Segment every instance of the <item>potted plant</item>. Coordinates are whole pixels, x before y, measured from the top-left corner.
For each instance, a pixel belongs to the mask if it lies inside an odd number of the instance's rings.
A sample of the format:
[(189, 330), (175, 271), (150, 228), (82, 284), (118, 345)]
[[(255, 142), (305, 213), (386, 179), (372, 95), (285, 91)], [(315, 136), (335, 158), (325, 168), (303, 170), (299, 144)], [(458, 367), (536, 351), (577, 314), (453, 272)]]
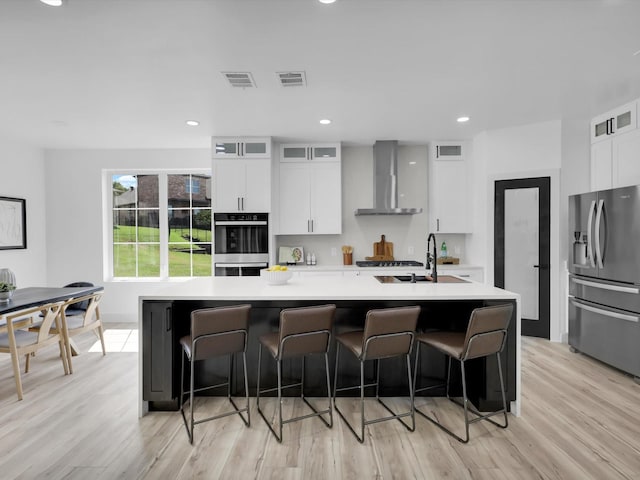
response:
[(16, 288), (16, 286), (10, 283), (2, 282), (0, 282), (0, 302), (7, 302), (11, 299), (13, 292)]

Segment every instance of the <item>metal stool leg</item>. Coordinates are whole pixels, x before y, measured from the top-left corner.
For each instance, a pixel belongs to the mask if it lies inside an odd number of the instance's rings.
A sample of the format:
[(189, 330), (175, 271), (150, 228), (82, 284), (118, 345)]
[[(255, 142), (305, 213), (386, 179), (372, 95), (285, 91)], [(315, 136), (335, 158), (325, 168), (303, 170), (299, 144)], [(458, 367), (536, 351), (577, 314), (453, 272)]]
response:
[[(190, 370), (189, 409), (189, 419), (187, 419), (184, 409), (184, 361), (186, 354), (183, 349), (179, 406), (189, 438), (190, 443), (193, 444), (194, 434), (194, 425), (225, 417), (231, 415), (238, 414), (246, 426), (250, 426), (250, 413), (248, 383), (246, 365), (246, 355), (243, 351), (244, 381), (245, 387), (246, 407), (240, 409), (231, 397), (232, 368), (233, 362), (233, 354), (229, 354), (229, 375), (227, 382), (215, 385), (195, 389), (195, 361), (189, 358)], [(234, 409), (214, 416), (196, 420), (194, 417), (194, 392), (223, 387), (227, 385), (227, 397)], [(242, 415), (243, 411), (247, 413), (247, 419)]]
[[(337, 388), (337, 373), (339, 369), (338, 361), (340, 345), (338, 344), (336, 355), (336, 360), (334, 386), (334, 406), (335, 410), (360, 443), (364, 443), (364, 438), (365, 426), (381, 422), (392, 419), (396, 419), (409, 431), (415, 431), (415, 419), (413, 397), (413, 389), (411, 377), (411, 369), (409, 355), (406, 356), (407, 360), (407, 369), (410, 403), (410, 409), (408, 412), (398, 413), (393, 410), (386, 404), (382, 400), (379, 396), (379, 359), (376, 359), (376, 379), (375, 383), (365, 384), (364, 377), (364, 360), (360, 360), (360, 384), (355, 386)], [(356, 431), (340, 410), (337, 404), (336, 396), (337, 391), (351, 390), (350, 389), (360, 388), (360, 436)], [(364, 388), (372, 386), (376, 386), (376, 400), (392, 415), (369, 420), (365, 420), (365, 407)], [(408, 416), (412, 418), (411, 425), (408, 425), (401, 419)]]
[[(438, 421), (415, 407), (415, 411), (447, 433), (462, 443), (468, 443), (470, 438), (469, 431), (469, 425), (478, 421), (485, 420), (501, 428), (507, 428), (508, 424), (506, 394), (504, 387), (503, 377), (499, 353), (497, 353), (498, 359), (499, 374), (501, 386), (501, 391), (503, 403), (503, 408), (499, 410), (485, 414), (480, 413), (476, 409), (469, 405), (467, 393), (465, 361), (460, 359), (463, 394), (462, 402), (449, 396), (449, 388), (451, 373), (451, 357), (448, 357), (449, 364), (448, 365), (446, 382), (447, 386), (446, 390), (447, 398), (457, 405), (463, 407), (465, 427), (465, 436), (462, 437), (454, 433)], [(498, 414), (504, 414), (505, 421), (504, 426), (489, 418)], [(469, 413), (475, 414), (477, 418), (469, 419)]]

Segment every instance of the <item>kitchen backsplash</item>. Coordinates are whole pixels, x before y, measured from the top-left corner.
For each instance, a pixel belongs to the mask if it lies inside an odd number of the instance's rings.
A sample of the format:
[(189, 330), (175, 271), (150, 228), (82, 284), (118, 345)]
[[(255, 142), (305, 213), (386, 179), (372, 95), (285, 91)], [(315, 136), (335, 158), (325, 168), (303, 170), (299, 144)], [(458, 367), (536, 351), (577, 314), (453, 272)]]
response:
[[(364, 257), (373, 255), (373, 242), (380, 242), (380, 235), (385, 234), (386, 241), (394, 243), (394, 258), (404, 260), (415, 260), (424, 262), (428, 234), (427, 146), (400, 146), (398, 154), (398, 178), (399, 206), (423, 207), (423, 213), (415, 215), (391, 216), (354, 216), (355, 209), (373, 204), (373, 147), (342, 147), (342, 235), (296, 235), (276, 237), (276, 253), (279, 246), (302, 246), (305, 253), (315, 253), (318, 265), (342, 264), (342, 255), (341, 248), (344, 244), (353, 246), (353, 261), (364, 260)], [(438, 244), (438, 255), (442, 241), (446, 241), (449, 256), (460, 257), (461, 263), (465, 262), (465, 245), (466, 235), (460, 234), (436, 235)], [(413, 247), (413, 254), (409, 253), (409, 247)], [(277, 260), (277, 253), (270, 257)], [(337, 255), (331, 255), (334, 248)]]
[[(373, 256), (373, 243), (380, 241), (380, 236), (374, 237), (368, 242), (358, 242), (350, 241), (348, 236), (344, 235), (328, 235), (318, 236), (308, 235), (278, 236), (276, 246), (276, 253), (279, 246), (296, 246), (303, 247), (305, 254), (315, 253), (317, 265), (341, 265), (343, 262), (341, 248), (344, 244), (353, 246), (353, 262), (364, 260), (366, 256)], [(394, 243), (394, 258), (398, 260), (415, 260), (425, 263), (427, 234), (419, 244), (410, 245), (402, 238), (406, 236), (387, 228), (385, 235), (386, 241)], [(448, 235), (436, 235), (438, 246), (438, 255), (440, 255), (440, 248), (442, 241), (445, 241), (448, 249), (448, 255), (460, 258), (460, 263), (466, 263), (464, 255), (465, 245), (465, 235), (452, 234)], [(414, 254), (408, 253), (408, 246), (414, 246)], [(332, 248), (336, 249), (336, 255), (332, 256)], [(277, 259), (277, 255), (273, 258)]]

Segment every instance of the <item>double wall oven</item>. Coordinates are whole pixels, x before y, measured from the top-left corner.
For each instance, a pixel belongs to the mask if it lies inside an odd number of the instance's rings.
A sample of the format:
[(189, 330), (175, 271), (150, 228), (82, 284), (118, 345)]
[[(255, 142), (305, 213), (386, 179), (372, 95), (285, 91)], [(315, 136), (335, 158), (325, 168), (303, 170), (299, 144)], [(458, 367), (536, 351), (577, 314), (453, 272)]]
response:
[(259, 276), (260, 269), (268, 267), (268, 214), (264, 213), (230, 214), (222, 213), (214, 213), (214, 264), (216, 276)]

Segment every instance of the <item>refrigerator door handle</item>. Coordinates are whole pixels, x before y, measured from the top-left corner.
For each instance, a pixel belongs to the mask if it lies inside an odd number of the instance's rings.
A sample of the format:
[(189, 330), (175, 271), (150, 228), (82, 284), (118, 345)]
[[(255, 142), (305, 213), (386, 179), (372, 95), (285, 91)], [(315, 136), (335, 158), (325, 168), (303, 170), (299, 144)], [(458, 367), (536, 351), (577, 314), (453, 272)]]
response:
[(595, 236), (596, 259), (599, 268), (603, 268), (603, 260), (602, 251), (600, 243), (600, 236), (602, 215), (604, 207), (604, 199), (599, 199), (598, 206), (596, 215)]
[(587, 235), (587, 256), (589, 261), (592, 268), (595, 268), (595, 264), (593, 251), (592, 234), (592, 228), (594, 212), (596, 204), (596, 200), (593, 200), (589, 208), (588, 218)]
[(618, 292), (636, 294), (640, 294), (640, 288), (636, 287), (627, 287), (623, 286), (606, 284), (584, 280), (580, 279), (572, 278), (571, 279), (574, 283), (585, 286), (614, 291)]
[(611, 311), (585, 304), (575, 299), (571, 299), (571, 303), (576, 307), (590, 312), (622, 320), (633, 322), (640, 322), (640, 317), (636, 315), (632, 315), (621, 313)]

